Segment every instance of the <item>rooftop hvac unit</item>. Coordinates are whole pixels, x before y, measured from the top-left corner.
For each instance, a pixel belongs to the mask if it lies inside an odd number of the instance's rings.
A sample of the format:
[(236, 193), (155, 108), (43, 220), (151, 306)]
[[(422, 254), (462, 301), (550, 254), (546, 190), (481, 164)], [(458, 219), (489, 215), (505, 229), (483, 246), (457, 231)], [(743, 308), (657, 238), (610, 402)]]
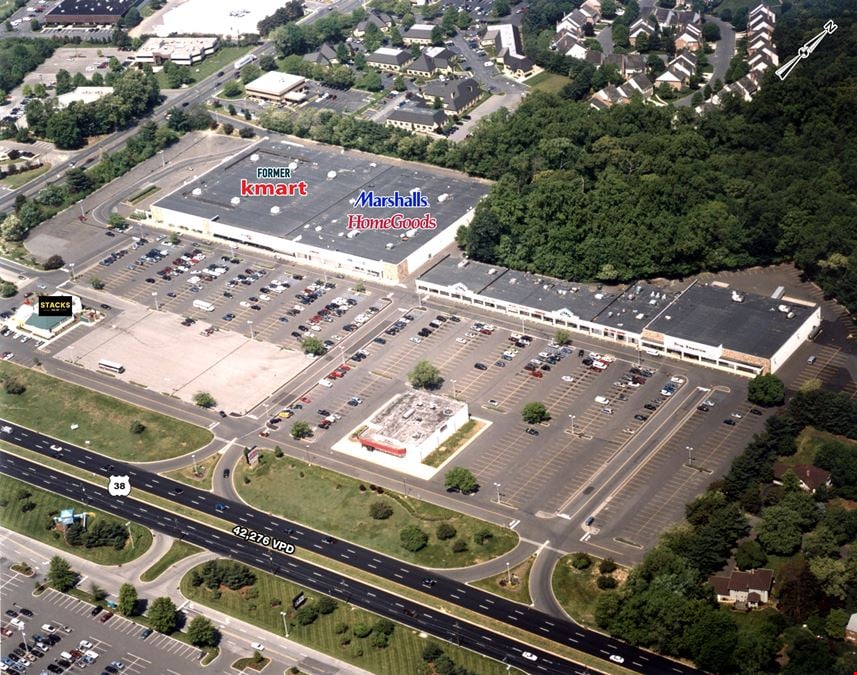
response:
[(288, 166), (288, 168), (292, 171), (296, 170), (298, 168), (298, 164), (296, 161), (292, 161)]
[(359, 232), (356, 230), (352, 230), (347, 233), (347, 238), (352, 239), (358, 236)]
[(612, 311), (608, 311), (608, 318), (611, 318), (613, 316), (614, 312)]
[(413, 416), (415, 412), (414, 408), (408, 408), (402, 415), (403, 420), (404, 419), (408, 419)]
[(337, 172), (333, 170), (331, 170), (327, 172), (327, 179), (331, 180), (335, 178), (337, 176)]
[(320, 224), (313, 229), (317, 232), (320, 232), (322, 230), (322, 226)]
[(604, 298), (604, 294), (599, 292), (599, 293), (594, 294), (593, 298), (600, 300)]
[(300, 242), (302, 238), (302, 235), (298, 234), (293, 240), (295, 242)]
[(418, 231), (419, 230), (413, 229), (407, 231), (405, 236), (409, 239), (413, 238), (417, 235)]
[(377, 163), (373, 162), (372, 162), (368, 165), (372, 168), (373, 168), (377, 167)]
[(449, 195), (446, 193), (444, 193), (438, 196), (438, 202), (441, 203), (445, 202), (448, 198), (449, 200)]
[(636, 320), (642, 320), (645, 316), (645, 314), (643, 313), (638, 313), (635, 317)]
[(236, 197), (231, 198), (230, 203), (234, 206), (240, 204), (240, 198), (236, 196)]
[(786, 305), (782, 304), (777, 307), (778, 311), (785, 313), (787, 313), (790, 311), (790, 307)]
[(202, 190), (201, 189), (197, 187), (192, 190), (192, 194), (195, 196), (198, 196), (202, 194)]
[(511, 278), (509, 281), (510, 284), (515, 284), (517, 283), (517, 279), (515, 278)]
[(466, 267), (469, 263), (469, 261), (465, 260), (461, 260), (457, 265), (458, 268), (462, 268)]
[(281, 210), (279, 206), (272, 206), (270, 210), (271, 214), (275, 215), (279, 214)]
[(492, 275), (496, 274), (497, 270), (493, 267), (488, 270), (488, 274), (491, 275)]
[(665, 319), (668, 321), (671, 320), (671, 315), (665, 315)]
[(386, 249), (389, 250), (393, 249), (395, 245), (395, 244), (391, 242), (388, 242), (385, 246)]
[(731, 295), (731, 299), (733, 302), (740, 303), (744, 301), (744, 296), (740, 293), (736, 291), (733, 290)]
[(260, 158), (259, 154), (255, 153), (254, 153), (250, 156), (250, 160), (253, 162), (257, 162)]
[(453, 412), (452, 409), (447, 408), (442, 411), (442, 414), (447, 417), (452, 416)]
[(649, 301), (648, 305), (655, 305), (657, 304), (657, 300), (653, 298)]
[(788, 312), (787, 317), (789, 319), (791, 319), (795, 317), (795, 313), (793, 312)]
[(337, 233), (337, 237), (343, 237), (345, 234), (346, 233), (341, 231)]

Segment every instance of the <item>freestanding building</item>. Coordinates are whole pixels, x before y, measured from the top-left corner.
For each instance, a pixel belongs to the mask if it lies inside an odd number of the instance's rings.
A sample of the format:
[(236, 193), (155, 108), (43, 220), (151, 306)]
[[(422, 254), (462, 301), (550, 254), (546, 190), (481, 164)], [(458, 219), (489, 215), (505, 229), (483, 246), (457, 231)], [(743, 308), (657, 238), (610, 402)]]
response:
[(93, 25), (116, 24), (130, 8), (139, 2), (139, 0), (63, 0), (58, 5), (44, 15), (45, 23), (49, 25), (63, 24), (68, 25), (74, 24)]

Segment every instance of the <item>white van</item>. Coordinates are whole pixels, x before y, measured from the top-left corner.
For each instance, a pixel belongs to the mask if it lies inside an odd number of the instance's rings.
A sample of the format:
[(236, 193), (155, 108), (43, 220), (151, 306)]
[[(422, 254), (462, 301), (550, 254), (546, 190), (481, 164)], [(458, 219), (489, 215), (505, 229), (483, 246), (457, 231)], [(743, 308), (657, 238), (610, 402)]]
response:
[(19, 619), (17, 618), (12, 618), (10, 622), (10, 623), (18, 629), (21, 630), (25, 628), (25, 623)]
[(660, 352), (654, 349), (645, 349), (644, 352), (648, 355), (656, 357), (662, 356)]
[(594, 401), (600, 404), (605, 405), (610, 403), (610, 399), (604, 396), (596, 396)]

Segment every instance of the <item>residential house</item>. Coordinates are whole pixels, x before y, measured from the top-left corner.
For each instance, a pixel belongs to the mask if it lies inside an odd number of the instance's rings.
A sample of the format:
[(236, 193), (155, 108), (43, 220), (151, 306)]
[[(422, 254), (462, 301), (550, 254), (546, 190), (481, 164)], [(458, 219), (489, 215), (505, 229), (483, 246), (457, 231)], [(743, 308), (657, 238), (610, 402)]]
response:
[(592, 0), (588, 0), (584, 2), (579, 9), (587, 18), (587, 22), (594, 26), (599, 21), (601, 17), (600, 3), (595, 4)]
[(604, 59), (605, 62), (616, 66), (623, 80), (637, 74), (644, 73), (646, 69), (646, 59), (643, 55), (637, 54), (611, 54)]
[(823, 469), (807, 464), (798, 464), (791, 467), (777, 460), (773, 466), (774, 484), (781, 485), (783, 477), (787, 471), (791, 470), (798, 479), (802, 490), (814, 493), (820, 486), (831, 486), (830, 473)]
[(590, 63), (596, 67), (600, 67), (604, 62), (604, 56), (602, 52), (595, 50), (589, 49), (585, 56), (585, 60)]
[(304, 55), (303, 60), (307, 61), (314, 64), (324, 66), (331, 66), (339, 63), (336, 50), (326, 42), (320, 45), (316, 51)]
[(770, 593), (773, 583), (773, 570), (763, 568), (746, 571), (732, 570), (728, 576), (715, 575), (709, 578), (709, 582), (713, 586), (718, 602), (729, 603), (754, 608), (768, 602)]
[(748, 56), (751, 56), (758, 52), (766, 49), (775, 53), (772, 35), (768, 33), (760, 33), (747, 40), (747, 50)]
[(748, 65), (751, 72), (763, 72), (768, 69), (777, 66), (779, 62), (776, 53), (765, 49), (756, 53), (748, 59)]
[(629, 41), (632, 46), (636, 46), (636, 40), (639, 35), (645, 34), (647, 38), (654, 34), (656, 29), (655, 23), (649, 18), (639, 17), (629, 26)]
[(748, 13), (748, 27), (754, 19), (760, 16), (767, 18), (772, 25), (776, 22), (776, 15), (772, 9), (763, 4), (760, 4)]
[(564, 33), (558, 36), (550, 47), (566, 56), (570, 56), (574, 58), (584, 59), (588, 50), (581, 40), (581, 39), (571, 33)]
[(453, 52), (443, 47), (432, 47), (423, 51), (420, 56), (409, 65), (406, 69), (406, 73), (415, 77), (429, 78), (439, 73), (451, 73), (453, 69), (456, 56)]
[(356, 25), (352, 32), (354, 36), (359, 38), (363, 37), (369, 24), (374, 24), (382, 33), (387, 33), (393, 24), (393, 19), (387, 14), (382, 12), (370, 11), (365, 18)]
[(751, 34), (756, 34), (764, 32), (769, 34), (773, 32), (775, 21), (766, 14), (762, 13), (758, 13), (753, 19), (748, 19), (747, 30), (748, 35)]
[(857, 644), (857, 613), (853, 613), (850, 617), (846, 627), (845, 637), (845, 641), (853, 644)]
[(556, 33), (562, 33), (567, 32), (581, 38), (584, 34), (585, 25), (594, 23), (588, 16), (579, 9), (575, 9), (567, 15), (562, 18), (556, 25)]
[(693, 24), (696, 25), (701, 25), (701, 16), (698, 12), (690, 11), (680, 11), (659, 7), (650, 7), (641, 8), (640, 17), (648, 19), (656, 23), (661, 30), (676, 28), (681, 25)]
[(533, 73), (534, 63), (524, 55), (520, 32), (516, 26), (509, 24), (498, 24), (490, 27), (481, 41), (483, 46), (493, 44), (495, 51), (495, 60), (507, 75), (520, 78), (527, 77)]
[(416, 44), (421, 45), (432, 45), (432, 33), (434, 26), (430, 24), (415, 24), (401, 35), (405, 44), (410, 45)]
[(684, 52), (677, 55), (673, 60), (668, 63), (666, 71), (656, 78), (656, 85), (666, 84), (675, 90), (679, 90), (688, 84), (691, 76), (695, 73), (697, 64), (697, 59), (694, 55)]
[(630, 98), (626, 94), (626, 93), (616, 86), (609, 83), (606, 87), (594, 93), (590, 100), (590, 106), (596, 109), (602, 110), (620, 104), (625, 104), (630, 102)]
[(472, 78), (449, 80), (444, 82), (434, 81), (426, 84), (421, 93), (424, 99), (431, 102), (436, 98), (440, 99), (443, 105), (443, 109), (449, 113), (460, 113), (473, 105), (481, 97), (481, 92), (478, 82)]
[(695, 51), (702, 47), (703, 43), (703, 38), (701, 29), (697, 26), (693, 24), (686, 24), (677, 31), (674, 43), (677, 52), (686, 48), (691, 51)]
[(378, 69), (394, 72), (401, 72), (404, 66), (412, 60), (410, 52), (402, 49), (382, 47), (368, 55), (366, 59), (367, 64)]
[(629, 100), (634, 93), (639, 93), (643, 98), (647, 98), (653, 95), (654, 91), (654, 86), (647, 76), (643, 74), (635, 74), (628, 79), (619, 89)]
[(446, 114), (441, 110), (436, 110), (425, 107), (414, 107), (403, 109), (397, 109), (392, 112), (385, 121), (385, 125), (404, 129), (412, 132), (428, 134), (438, 133), (442, 128), (446, 120)]

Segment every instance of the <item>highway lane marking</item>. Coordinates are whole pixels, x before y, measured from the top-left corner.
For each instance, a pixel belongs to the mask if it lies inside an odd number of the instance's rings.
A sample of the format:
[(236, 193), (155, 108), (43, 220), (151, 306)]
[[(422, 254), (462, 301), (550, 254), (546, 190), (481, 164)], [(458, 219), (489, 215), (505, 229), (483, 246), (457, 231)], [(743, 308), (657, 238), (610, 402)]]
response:
[(374, 565), (370, 563), (369, 565), (368, 563), (368, 567), (372, 568), (373, 569), (377, 569), (377, 566)]
[(545, 624), (550, 626), (553, 627), (555, 626), (555, 624), (549, 621), (545, 620)]
[(550, 633), (550, 631), (542, 626), (540, 626), (539, 629), (540, 630), (546, 633)]
[(394, 577), (398, 578), (399, 579), (403, 579), (403, 576), (397, 573), (394, 573)]
[(272, 528), (265, 526), (262, 528), (266, 530), (266, 531), (273, 532)]
[(348, 560), (350, 559), (350, 556), (346, 555), (345, 553), (341, 553), (340, 556), (342, 558)]
[(457, 595), (451, 593), (450, 596), (455, 599), (458, 600), (462, 599)]
[(367, 596), (372, 597), (377, 597), (374, 593), (367, 591)]

